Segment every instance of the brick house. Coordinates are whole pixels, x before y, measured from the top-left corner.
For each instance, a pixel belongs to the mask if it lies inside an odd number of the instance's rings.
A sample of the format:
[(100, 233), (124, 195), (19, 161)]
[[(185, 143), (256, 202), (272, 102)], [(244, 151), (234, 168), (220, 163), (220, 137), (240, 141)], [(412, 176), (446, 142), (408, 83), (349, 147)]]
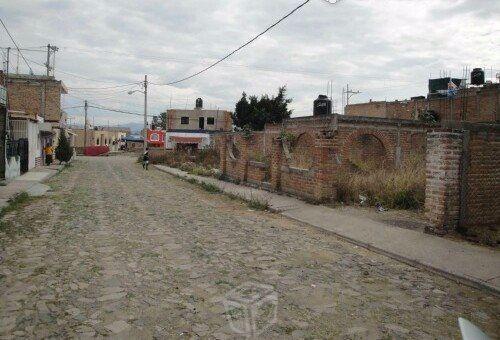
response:
[(217, 133), (232, 131), (232, 119), (231, 112), (222, 110), (209, 110), (203, 109), (203, 101), (199, 98), (194, 109), (173, 109), (167, 110), (167, 126), (165, 139), (166, 141), (165, 145), (167, 149), (173, 149), (184, 146), (194, 147), (200, 149), (209, 145), (212, 143), (212, 136)]
[(0, 72), (0, 81), (5, 83), (7, 94), (8, 112), (11, 128), (10, 140), (19, 144), (21, 149), (27, 149), (26, 156), (21, 158), (21, 172), (26, 171), (44, 163), (43, 147), (51, 143), (56, 147), (61, 128), (66, 128), (66, 114), (61, 108), (61, 95), (68, 93), (63, 81), (56, 80), (53, 76), (13, 74)]
[(366, 103), (350, 104), (345, 107), (345, 115), (352, 116), (362, 116), (386, 118), (409, 119), (418, 119), (419, 114), (428, 111), (436, 113), (439, 116), (440, 120), (474, 122), (500, 122), (500, 83), (493, 83), (478, 87), (473, 87), (466, 89), (460, 89), (454, 98), (429, 96), (428, 98), (423, 96), (417, 97), (413, 97), (408, 100), (384, 101), (370, 101)]

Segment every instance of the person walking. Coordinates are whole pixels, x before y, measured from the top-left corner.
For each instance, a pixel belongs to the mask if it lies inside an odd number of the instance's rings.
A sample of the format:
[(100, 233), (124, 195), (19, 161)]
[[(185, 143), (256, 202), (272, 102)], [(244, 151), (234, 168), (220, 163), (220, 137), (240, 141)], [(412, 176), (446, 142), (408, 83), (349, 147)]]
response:
[(143, 159), (143, 169), (148, 170), (149, 158), (149, 149), (147, 146), (145, 152), (144, 150)]

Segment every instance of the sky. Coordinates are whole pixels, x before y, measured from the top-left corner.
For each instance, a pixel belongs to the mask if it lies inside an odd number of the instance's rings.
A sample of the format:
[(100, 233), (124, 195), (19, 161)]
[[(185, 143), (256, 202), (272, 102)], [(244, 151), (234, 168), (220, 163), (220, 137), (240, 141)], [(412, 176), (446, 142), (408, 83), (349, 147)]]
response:
[[(44, 74), (45, 46), (49, 44), (57, 46), (55, 74), (70, 90), (63, 100), (63, 107), (81, 106), (84, 99), (106, 107), (139, 113), (143, 113), (144, 97), (139, 91), (129, 96), (128, 91), (142, 88), (136, 85), (121, 86), (142, 81), (146, 73), (151, 83), (149, 87), (148, 114), (156, 115), (169, 108), (192, 108), (197, 97), (203, 98), (205, 107), (232, 111), (243, 91), (250, 95), (275, 94), (280, 86), (285, 85), (292, 100), (293, 116), (311, 115), (313, 100), (320, 94), (326, 94), (329, 80), (333, 82), (332, 97), (336, 111), (341, 111), (343, 86), (361, 92), (350, 99), (351, 103), (379, 100), (403, 99), (426, 94), (429, 76), (435, 78), (445, 73), (461, 79), (464, 67), (487, 67), (486, 78), (495, 77), (500, 70), (500, 0), (342, 0), (335, 4), (322, 0), (312, 0), (293, 15), (258, 40), (217, 66), (199, 76), (173, 86), (152, 85), (174, 81), (194, 73), (234, 50), (305, 0), (106, 0), (70, 0), (66, 1), (0, 0), (0, 16), (20, 47), (31, 50), (21, 51), (36, 74)], [(88, 115), (98, 124), (115, 125), (141, 121), (143, 117), (103, 111), (91, 108)], [(28, 73), (28, 69), (21, 58), (17, 67), (17, 54), (11, 50), (10, 72)], [(73, 123), (83, 123), (83, 108), (66, 109)], [(1, 26), (0, 47), (14, 46)]]

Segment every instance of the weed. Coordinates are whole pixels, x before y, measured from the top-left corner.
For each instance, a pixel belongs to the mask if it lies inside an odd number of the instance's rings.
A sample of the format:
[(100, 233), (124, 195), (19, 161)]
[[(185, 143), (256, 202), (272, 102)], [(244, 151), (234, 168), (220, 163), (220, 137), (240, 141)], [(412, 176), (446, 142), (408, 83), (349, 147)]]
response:
[(200, 182), (200, 186), (206, 191), (210, 193), (221, 193), (222, 191), (215, 185), (210, 183)]
[(7, 205), (0, 210), (0, 231), (6, 231), (13, 228), (9, 228), (12, 226), (10, 222), (4, 220), (5, 215), (9, 213), (17, 210), (25, 206), (31, 202), (33, 198), (30, 197), (25, 191), (19, 194), (8, 200)]
[(185, 180), (189, 183), (194, 184), (198, 184), (198, 181), (196, 179), (192, 178), (188, 178)]
[(248, 201), (247, 205), (248, 203), (249, 208), (256, 210), (259, 210), (264, 211), (269, 209), (269, 203), (266, 201), (260, 200), (256, 198), (252, 198)]

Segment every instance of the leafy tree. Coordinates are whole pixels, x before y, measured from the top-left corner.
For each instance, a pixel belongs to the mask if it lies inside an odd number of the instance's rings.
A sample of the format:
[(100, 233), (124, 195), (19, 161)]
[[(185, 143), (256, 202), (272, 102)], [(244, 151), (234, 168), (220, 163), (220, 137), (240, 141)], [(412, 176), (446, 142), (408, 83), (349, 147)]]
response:
[(235, 111), (233, 114), (233, 123), (237, 128), (242, 129), (263, 130), (266, 123), (279, 123), (284, 119), (290, 117), (292, 111), (288, 109), (288, 104), (292, 102), (292, 98), (286, 98), (286, 85), (279, 88), (277, 96), (270, 97), (267, 94), (263, 95), (259, 98), (254, 95), (247, 97), (245, 92), (242, 93), (242, 97), (236, 104)]
[(153, 119), (153, 126), (156, 128), (160, 127), (162, 131), (167, 129), (167, 112), (163, 112), (158, 115), (159, 116), (154, 116)]
[(65, 129), (61, 129), (58, 141), (58, 146), (56, 147), (55, 154), (56, 158), (62, 163), (63, 162), (68, 163), (71, 159), (73, 155), (73, 148), (71, 147), (66, 135)]

